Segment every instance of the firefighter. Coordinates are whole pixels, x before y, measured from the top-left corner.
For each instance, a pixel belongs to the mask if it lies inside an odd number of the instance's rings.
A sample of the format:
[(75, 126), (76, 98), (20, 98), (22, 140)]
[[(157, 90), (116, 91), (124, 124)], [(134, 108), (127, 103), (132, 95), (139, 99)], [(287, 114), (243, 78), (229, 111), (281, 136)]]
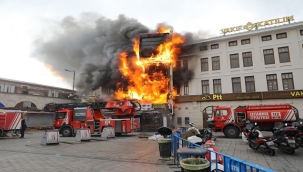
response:
[(24, 138), (24, 133), (27, 127), (24, 117), (24, 115), (22, 112), (21, 117), (21, 127), (20, 131), (21, 135), (19, 138)]

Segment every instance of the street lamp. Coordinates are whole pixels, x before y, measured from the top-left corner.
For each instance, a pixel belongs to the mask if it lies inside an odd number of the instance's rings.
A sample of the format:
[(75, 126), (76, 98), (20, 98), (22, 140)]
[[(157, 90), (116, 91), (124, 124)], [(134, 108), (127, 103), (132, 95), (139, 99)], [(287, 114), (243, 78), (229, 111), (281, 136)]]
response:
[(73, 90), (74, 92), (74, 88), (75, 78), (75, 71), (73, 70), (64, 69), (66, 70), (64, 71), (73, 72)]

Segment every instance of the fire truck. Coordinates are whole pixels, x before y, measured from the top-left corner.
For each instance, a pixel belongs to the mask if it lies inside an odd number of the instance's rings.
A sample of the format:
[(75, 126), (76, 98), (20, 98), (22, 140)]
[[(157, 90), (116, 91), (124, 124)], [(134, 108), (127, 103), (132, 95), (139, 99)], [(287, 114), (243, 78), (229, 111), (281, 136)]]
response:
[(267, 131), (272, 131), (275, 123), (276, 122), (290, 123), (299, 119), (299, 114), (296, 108), (289, 104), (269, 104), (265, 105), (256, 105), (240, 106), (234, 109), (228, 106), (215, 106), (210, 124), (209, 124), (212, 129), (216, 132), (224, 132), (225, 137), (231, 138), (235, 138), (239, 137), (240, 131), (245, 127), (247, 122), (256, 122), (260, 128), (260, 130)]
[(83, 128), (88, 128), (91, 134), (101, 134), (104, 127), (110, 126), (114, 128), (116, 135), (120, 135), (124, 133), (128, 133), (139, 130), (140, 126), (139, 120), (136, 116), (136, 111), (140, 110), (141, 106), (138, 102), (134, 101), (126, 100), (112, 100), (105, 102), (96, 102), (74, 103), (56, 104), (52, 103), (46, 104), (43, 110), (49, 112), (54, 111), (56, 115), (54, 122), (54, 128), (59, 130), (59, 132), (62, 136), (66, 137), (74, 135), (78, 129)]
[(16, 112), (12, 111), (0, 111), (0, 137), (4, 137), (9, 132), (14, 132), (12, 133), (18, 136), (18, 133), (20, 129), (21, 125), (21, 111)]

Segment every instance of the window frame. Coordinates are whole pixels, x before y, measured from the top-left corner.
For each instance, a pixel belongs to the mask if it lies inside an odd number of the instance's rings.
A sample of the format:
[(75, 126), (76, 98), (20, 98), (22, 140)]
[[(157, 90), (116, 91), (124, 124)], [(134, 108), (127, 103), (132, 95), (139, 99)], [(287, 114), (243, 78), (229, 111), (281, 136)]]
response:
[[(255, 88), (255, 83), (254, 76), (245, 76), (244, 80), (245, 78), (245, 84), (246, 92), (255, 92), (256, 91)], [(252, 78), (252, 80), (248, 80), (251, 79)], [(254, 89), (251, 89), (252, 88)]]
[[(279, 61), (281, 63), (285, 63), (290, 62), (290, 60), (289, 47), (287, 46), (283, 47), (278, 47)], [(281, 54), (287, 54), (287, 56), (288, 60), (284, 61), (281, 61), (281, 57), (282, 59)], [(286, 51), (284, 52), (280, 52), (281, 49), (285, 49), (283, 48), (287, 49), (287, 53)], [(284, 57), (283, 58), (284, 60)]]
[(303, 36), (303, 29), (300, 30), (300, 35)]
[[(201, 72), (208, 71), (209, 71), (208, 58), (202, 58), (200, 59), (201, 67)], [(208, 69), (203, 70), (204, 68), (202, 67), (206, 67)], [(202, 61), (205, 60), (207, 61)]]
[[(265, 49), (263, 50), (264, 62), (265, 65), (275, 64), (275, 62), (274, 49), (272, 48), (270, 49)], [(274, 62), (272, 63), (267, 63), (266, 57), (268, 56), (273, 59), (271, 59), (269, 60)], [(271, 50), (273, 52), (269, 54), (270, 53), (266, 54), (268, 53), (265, 54), (266, 51), (267, 51)], [(272, 55), (272, 57), (269, 56)]]
[(239, 60), (239, 54), (237, 53), (233, 54), (230, 54), (230, 67), (231, 69), (238, 68), (240, 67)]
[(215, 56), (213, 57), (212, 58), (212, 71), (220, 70), (220, 56)]
[[(241, 41), (241, 45), (244, 45), (252, 43), (250, 42), (250, 38), (246, 38), (248, 39), (242, 39)], [(248, 43), (245, 42), (248, 41)]]
[(177, 123), (178, 125), (182, 125), (182, 117), (177, 117)]
[[(221, 94), (222, 92), (222, 90), (221, 79), (213, 79), (213, 90), (214, 94)], [(220, 91), (217, 90), (220, 89)], [(219, 82), (216, 82), (217, 81)]]
[[(287, 33), (285, 32), (281, 33), (277, 33), (276, 35), (276, 39), (282, 39), (287, 38)], [(285, 37), (284, 37), (281, 35), (285, 35)], [(281, 37), (279, 38), (280, 35)]]
[(201, 82), (202, 94), (210, 94), (209, 81), (210, 80), (201, 80)]
[[(241, 93), (242, 92), (241, 83), (241, 78), (239, 77), (230, 78), (232, 79), (232, 89), (233, 93)], [(237, 89), (238, 87), (239, 89), (240, 90)]]
[(182, 63), (183, 67), (182, 65), (183, 69), (188, 70), (189, 61), (187, 60), (183, 60)]
[(199, 47), (199, 50), (201, 51), (205, 51), (209, 48), (208, 47), (207, 45), (203, 45)]
[[(278, 88), (277, 75), (275, 74), (269, 74), (265, 76), (267, 77), (266, 78), (268, 91), (275, 91), (280, 90)], [(270, 87), (270, 83), (274, 84), (275, 82), (276, 86), (276, 89), (269, 89)], [(270, 77), (272, 76), (275, 78), (271, 79), (268, 77)]]
[(184, 83), (184, 95), (189, 95), (189, 83), (190, 82), (186, 81)]
[(219, 49), (219, 44), (212, 44), (211, 47), (211, 49)]
[[(268, 41), (272, 40), (272, 36), (270, 35), (264, 35), (266, 36), (261, 36), (261, 38), (262, 42), (267, 41)], [(265, 38), (270, 38), (268, 39), (263, 39)]]
[[(243, 52), (242, 55), (243, 63), (243, 67), (249, 67), (253, 66), (252, 52), (251, 51), (249, 52)], [(248, 63), (245, 62), (250, 61), (251, 65)], [(246, 54), (250, 54), (250, 56), (246, 56)]]
[[(281, 73), (282, 82), (283, 88), (283, 90), (291, 90), (295, 89), (294, 86), (293, 73), (291, 72), (287, 73)], [(285, 80), (287, 82), (288, 80), (288, 83), (291, 83), (292, 87), (293, 88), (289, 88), (289, 84), (288, 84), (288, 88), (285, 88)], [(290, 75), (291, 75), (291, 77), (287, 77)], [(283, 77), (284, 76), (286, 77)]]
[(188, 117), (184, 117), (185, 125), (188, 125), (190, 120), (190, 118)]
[[(237, 40), (233, 40), (235, 41), (229, 41), (228, 43), (229, 47), (235, 46), (239, 45), (237, 44)], [(234, 45), (234, 43), (235, 43), (235, 44)]]

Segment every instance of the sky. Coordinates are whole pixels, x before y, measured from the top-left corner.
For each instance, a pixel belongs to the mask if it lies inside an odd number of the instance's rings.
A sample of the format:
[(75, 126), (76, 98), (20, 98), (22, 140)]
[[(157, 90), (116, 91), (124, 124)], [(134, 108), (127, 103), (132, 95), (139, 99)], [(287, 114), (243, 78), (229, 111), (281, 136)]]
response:
[[(86, 1), (80, 0), (54, 0), (50, 1), (42, 0), (0, 0), (0, 57), (1, 61), (0, 74), (0, 78), (3, 78), (59, 87), (63, 88), (72, 89), (73, 79), (73, 72), (68, 72), (64, 69), (74, 70), (76, 74), (76, 83), (80, 81), (83, 74), (83, 70), (87, 70), (82, 63), (89, 64), (89, 61), (93, 61), (93, 64), (99, 63), (98, 57), (93, 50), (98, 45), (106, 40), (102, 38), (99, 39), (95, 37), (98, 33), (106, 35), (113, 31), (111, 27), (118, 25), (116, 21), (123, 21), (124, 27), (128, 22), (136, 25), (136, 29), (155, 29), (159, 23), (165, 23), (173, 27), (174, 32), (181, 33), (189, 32), (199, 36), (201, 38), (209, 38), (221, 35), (220, 29), (241, 25), (245, 25), (248, 22), (256, 22), (293, 15), (296, 22), (303, 21), (303, 14), (301, 9), (303, 5), (303, 1), (295, 0), (287, 2), (283, 0), (218, 0), (214, 1), (196, 0), (168, 0), (164, 1), (156, 0), (151, 1), (137, 0), (90, 0)], [(85, 58), (78, 54), (79, 49), (84, 54)], [(107, 47), (103, 43), (102, 48)]]

